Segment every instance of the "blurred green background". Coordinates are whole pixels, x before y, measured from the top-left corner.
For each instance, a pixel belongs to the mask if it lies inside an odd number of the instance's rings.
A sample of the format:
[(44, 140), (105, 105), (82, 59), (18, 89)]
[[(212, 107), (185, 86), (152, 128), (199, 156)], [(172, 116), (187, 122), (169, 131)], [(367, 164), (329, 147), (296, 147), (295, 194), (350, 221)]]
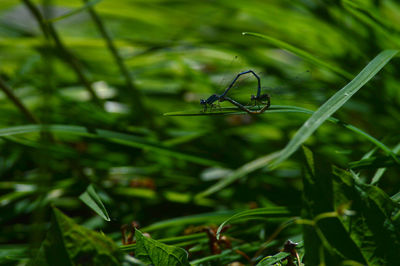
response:
[[(400, 10), (397, 1), (381, 0), (336, 1), (332, 0), (256, 0), (240, 1), (210, 0), (200, 1), (140, 0), (67, 1), (57, 0), (31, 1), (1, 0), (0, 5), (0, 75), (3, 93), (7, 87), (12, 94), (0, 93), (0, 192), (0, 242), (4, 247), (38, 247), (49, 224), (49, 205), (54, 205), (86, 227), (102, 231), (121, 244), (120, 226), (135, 221), (145, 227), (155, 222), (196, 214), (273, 206), (289, 206), (299, 209), (301, 201), (302, 155), (298, 152), (272, 172), (264, 166), (206, 197), (195, 197), (245, 164), (283, 148), (309, 115), (294, 113), (270, 113), (254, 116), (242, 115), (163, 116), (164, 113), (189, 110), (203, 114), (199, 101), (215, 93), (221, 93), (239, 72), (251, 69), (260, 74), (263, 90), (271, 95), (272, 105), (286, 105), (303, 107), (314, 110), (345, 85), (373, 58), (384, 49), (398, 49), (400, 45)], [(399, 60), (394, 60), (334, 115), (344, 122), (356, 126), (391, 147), (398, 143), (400, 115)], [(325, 123), (305, 143), (314, 152), (321, 169), (330, 169), (332, 164), (344, 168), (374, 148), (371, 142), (336, 124)], [(108, 224), (94, 213), (77, 198), (90, 183), (95, 185), (112, 219)], [(248, 76), (231, 93), (244, 104), (254, 94), (255, 79)], [(397, 168), (389, 168), (379, 185), (391, 196), (400, 190)], [(190, 225), (184, 224), (153, 232), (152, 237), (157, 238), (180, 235)], [(32, 124), (60, 125), (45, 134)], [(241, 238), (249, 240), (257, 237), (256, 229), (249, 227)], [(374, 170), (360, 171), (360, 177), (369, 182)], [(242, 32), (261, 33), (271, 39), (255, 38)], [(277, 224), (258, 225), (268, 232), (273, 231)], [(219, 224), (222, 220), (210, 220), (199, 224)], [(294, 53), (286, 45), (292, 46), (305, 54)], [(29, 252), (24, 251), (22, 257), (27, 259)], [(287, 235), (298, 235), (297, 229)]]

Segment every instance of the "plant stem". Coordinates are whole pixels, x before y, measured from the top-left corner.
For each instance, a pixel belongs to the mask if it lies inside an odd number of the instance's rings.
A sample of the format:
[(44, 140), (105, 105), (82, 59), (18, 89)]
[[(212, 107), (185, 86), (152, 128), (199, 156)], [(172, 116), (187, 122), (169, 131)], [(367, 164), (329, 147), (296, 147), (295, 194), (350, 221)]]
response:
[[(144, 111), (144, 107), (142, 101), (141, 92), (135, 87), (133, 79), (129, 71), (117, 49), (113, 42), (110, 34), (103, 23), (101, 19), (94, 9), (93, 7), (89, 6), (88, 9), (90, 15), (105, 41), (109, 50), (114, 58), (115, 61), (124, 77), (126, 82), (126, 86), (133, 95), (132, 99), (135, 106), (135, 108), (138, 113), (142, 113)], [(83, 2), (88, 3), (88, 0), (83, 0)]]
[(19, 98), (15, 95), (10, 87), (0, 78), (0, 88), (7, 96), (28, 119), (29, 120), (34, 123), (36, 124), (40, 124), (40, 120), (32, 113), (31, 113)]

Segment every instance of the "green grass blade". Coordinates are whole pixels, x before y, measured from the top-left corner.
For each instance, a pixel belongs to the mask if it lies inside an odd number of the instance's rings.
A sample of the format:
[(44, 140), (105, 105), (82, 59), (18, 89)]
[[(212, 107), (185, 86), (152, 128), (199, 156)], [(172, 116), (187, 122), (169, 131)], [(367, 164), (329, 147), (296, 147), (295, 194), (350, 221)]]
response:
[(343, 6), (345, 9), (361, 21), (377, 32), (381, 34), (396, 47), (400, 47), (400, 39), (399, 32), (394, 29), (394, 27), (390, 27), (390, 22), (385, 22), (383, 17), (377, 11), (370, 7), (368, 7), (364, 1), (342, 0)]
[(142, 231), (147, 232), (163, 229), (170, 227), (184, 226), (189, 225), (197, 224), (216, 223), (221, 223), (230, 217), (235, 214), (235, 211), (219, 211), (215, 212), (205, 213), (193, 215), (180, 217), (158, 222), (142, 228)]
[(110, 217), (105, 207), (100, 198), (96, 192), (92, 184), (90, 184), (87, 188), (85, 192), (80, 195), (79, 198), (82, 201), (94, 211), (101, 217), (105, 220), (107, 221), (111, 221)]
[(30, 133), (38, 133), (42, 131), (57, 133), (64, 133), (94, 138), (102, 138), (115, 143), (119, 143), (119, 144), (152, 151), (179, 159), (203, 165), (214, 166), (221, 165), (221, 163), (188, 154), (186, 154), (176, 151), (170, 149), (157, 142), (151, 142), (142, 137), (135, 136), (130, 134), (116, 132), (114, 131), (97, 129), (89, 130), (86, 128), (81, 126), (65, 125), (26, 125), (24, 126), (19, 126), (0, 129), (0, 136), (9, 136)]
[(385, 50), (376, 56), (355, 78), (339, 91), (336, 93), (317, 110), (303, 125), (296, 133), (295, 135), (282, 151), (280, 157), (275, 160), (271, 165), (271, 167), (275, 167), (288, 158), (310, 137), (315, 130), (335, 112), (347, 102), (355, 93), (381, 70), (398, 52), (397, 50)]
[(344, 70), (332, 65), (325, 62), (317, 58), (311, 54), (292, 45), (285, 42), (266, 35), (261, 34), (252, 32), (243, 32), (243, 35), (247, 35), (257, 37), (263, 39), (267, 41), (271, 44), (277, 47), (288, 51), (318, 66), (328, 69), (337, 74), (350, 80), (353, 78), (353, 75)]

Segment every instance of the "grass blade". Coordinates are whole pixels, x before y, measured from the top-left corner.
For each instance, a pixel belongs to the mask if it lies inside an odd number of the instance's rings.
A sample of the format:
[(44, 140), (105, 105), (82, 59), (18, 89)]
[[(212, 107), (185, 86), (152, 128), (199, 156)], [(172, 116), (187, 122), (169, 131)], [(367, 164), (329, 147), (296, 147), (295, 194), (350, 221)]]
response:
[(282, 151), (280, 156), (271, 164), (271, 167), (275, 167), (288, 158), (302, 145), (315, 130), (335, 112), (347, 102), (355, 93), (381, 70), (398, 52), (397, 50), (385, 50), (376, 56), (355, 78), (344, 87), (336, 93), (317, 110), (303, 125), (296, 133), (295, 135)]
[(257, 37), (263, 39), (267, 41), (271, 44), (277, 47), (288, 51), (304, 59), (305, 60), (327, 69), (328, 69), (337, 74), (349, 80), (353, 78), (353, 75), (344, 70), (332, 65), (325, 62), (317, 58), (311, 54), (292, 45), (272, 37), (257, 33), (251, 32), (243, 32), (243, 35), (247, 35)]
[(219, 238), (222, 228), (229, 222), (233, 222), (239, 220), (247, 219), (251, 219), (257, 216), (257, 217), (261, 216), (265, 218), (270, 217), (288, 217), (293, 215), (287, 208), (283, 207), (268, 207), (264, 208), (259, 208), (240, 212), (232, 216), (223, 222), (219, 227), (217, 231), (217, 238)]
[(5, 136), (9, 136), (21, 134), (42, 132), (43, 131), (57, 133), (64, 133), (94, 138), (102, 138), (112, 142), (127, 146), (149, 150), (187, 161), (200, 164), (202, 165), (215, 166), (221, 165), (221, 163), (192, 155), (174, 151), (167, 147), (165, 147), (161, 144), (157, 142), (151, 142), (142, 137), (135, 136), (130, 134), (123, 133), (107, 130), (96, 129), (90, 130), (82, 126), (64, 125), (26, 125), (22, 126), (19, 126), (0, 129), (0, 137)]
[(85, 192), (80, 195), (79, 198), (82, 201), (94, 211), (101, 217), (105, 220), (107, 221), (111, 221), (110, 217), (107, 211), (100, 198), (96, 192), (92, 184), (90, 184), (87, 188)]

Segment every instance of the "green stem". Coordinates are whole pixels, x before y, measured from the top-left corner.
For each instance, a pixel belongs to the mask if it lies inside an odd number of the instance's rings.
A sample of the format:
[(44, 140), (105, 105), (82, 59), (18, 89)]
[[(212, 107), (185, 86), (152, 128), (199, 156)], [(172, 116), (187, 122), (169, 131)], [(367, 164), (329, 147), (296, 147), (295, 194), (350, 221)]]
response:
[[(88, 10), (90, 15), (105, 41), (108, 48), (113, 56), (115, 61), (124, 77), (125, 77), (126, 85), (129, 90), (133, 95), (132, 99), (138, 113), (144, 112), (144, 107), (142, 101), (141, 92), (135, 87), (133, 79), (129, 71), (122, 58), (118, 52), (109, 32), (108, 32), (101, 19), (92, 6), (88, 6)], [(82, 0), (86, 3), (88, 3), (88, 0)]]
[(11, 88), (0, 78), (0, 88), (7, 96), (28, 119), (32, 122), (36, 124), (40, 124), (40, 120), (32, 113), (31, 113), (23, 103), (13, 92)]

